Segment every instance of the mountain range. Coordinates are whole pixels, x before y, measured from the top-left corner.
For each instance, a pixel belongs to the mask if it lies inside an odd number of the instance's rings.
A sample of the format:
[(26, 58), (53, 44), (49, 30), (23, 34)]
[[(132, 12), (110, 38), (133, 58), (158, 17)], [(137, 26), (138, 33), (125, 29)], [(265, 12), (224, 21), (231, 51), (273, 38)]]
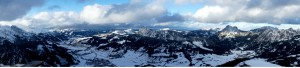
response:
[(300, 56), (300, 30), (296, 29), (279, 29), (275, 27), (266, 26), (248, 31), (244, 31), (237, 28), (237, 27), (228, 25), (222, 30), (215, 29), (205, 30), (185, 30), (163, 29), (151, 29), (143, 27), (138, 29), (128, 29), (106, 30), (90, 30), (68, 29), (56, 30), (40, 33), (27, 32), (15, 26), (0, 26), (0, 66), (25, 66), (34, 61), (42, 61), (36, 65), (39, 66), (94, 66), (98, 67), (109, 66), (131, 67), (136, 66), (140, 67), (143, 66), (161, 66), (165, 67), (184, 66), (204, 67), (213, 66), (211, 67), (220, 66), (299, 66)]

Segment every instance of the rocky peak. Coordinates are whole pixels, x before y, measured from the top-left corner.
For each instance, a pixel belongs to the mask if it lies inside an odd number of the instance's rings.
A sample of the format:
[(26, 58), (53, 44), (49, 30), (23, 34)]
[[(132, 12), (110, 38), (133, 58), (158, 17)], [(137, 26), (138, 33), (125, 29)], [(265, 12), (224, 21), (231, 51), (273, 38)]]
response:
[(238, 32), (242, 30), (240, 30), (235, 26), (233, 26), (227, 25), (222, 31), (222, 32), (226, 31), (227, 32)]
[(19, 28), (15, 26), (0, 26), (0, 38), (2, 38), (11, 42), (14, 42), (17, 35), (18, 36), (23, 36), (27, 35), (27, 32), (26, 32)]

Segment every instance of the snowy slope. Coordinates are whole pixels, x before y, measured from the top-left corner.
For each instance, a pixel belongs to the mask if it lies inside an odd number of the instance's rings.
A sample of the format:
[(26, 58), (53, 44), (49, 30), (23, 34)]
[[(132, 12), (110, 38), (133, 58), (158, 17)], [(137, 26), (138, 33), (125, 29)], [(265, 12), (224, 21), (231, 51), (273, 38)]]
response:
[(192, 43), (199, 47), (205, 50), (209, 51), (213, 51), (214, 50), (204, 47), (202, 42), (200, 41), (195, 41)]
[(255, 59), (251, 59), (240, 63), (236, 66), (244, 66), (257, 67), (282, 67), (280, 65), (274, 64), (266, 61), (266, 59), (261, 59), (257, 58)]

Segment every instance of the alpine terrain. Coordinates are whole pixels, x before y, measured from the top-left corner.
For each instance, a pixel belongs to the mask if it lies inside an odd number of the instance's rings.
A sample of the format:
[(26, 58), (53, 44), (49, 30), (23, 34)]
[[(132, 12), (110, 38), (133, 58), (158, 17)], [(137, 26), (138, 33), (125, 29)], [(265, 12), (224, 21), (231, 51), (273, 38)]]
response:
[(0, 26), (0, 66), (25, 66), (34, 62), (36, 62), (36, 66), (97, 66), (95, 67), (110, 66), (132, 67), (137, 66), (161, 66), (165, 67), (182, 66), (204, 67), (215, 66), (299, 66), (300, 56), (299, 49), (300, 51), (300, 30), (290, 29), (278, 29), (274, 27), (267, 26), (247, 31), (239, 30), (236, 26), (227, 26), (221, 30), (216, 29), (206, 30), (194, 30), (190, 31), (166, 29), (149, 29), (144, 27), (139, 29), (129, 29), (107, 30), (74, 30), (72, 29), (56, 30), (40, 33), (35, 33), (27, 32), (15, 26)]

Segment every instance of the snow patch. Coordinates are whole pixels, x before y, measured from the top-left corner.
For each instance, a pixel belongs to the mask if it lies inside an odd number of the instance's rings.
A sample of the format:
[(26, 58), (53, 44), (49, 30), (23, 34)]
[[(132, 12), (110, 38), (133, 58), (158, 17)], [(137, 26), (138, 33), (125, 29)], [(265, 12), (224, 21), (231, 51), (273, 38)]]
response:
[(37, 48), (37, 50), (41, 51), (45, 51), (44, 50), (42, 45), (38, 45)]
[(131, 30), (133, 29), (128, 29), (124, 30), (125, 32), (129, 34), (133, 34), (135, 33)]
[(79, 38), (75, 39), (72, 43), (73, 44), (81, 42), (87, 42), (88, 40), (89, 39), (93, 37), (82, 37), (84, 38)]
[(57, 58), (59, 59), (61, 64), (64, 65), (68, 63), (69, 62), (65, 59), (61, 57), (56, 55)]
[(183, 44), (189, 44), (189, 42), (188, 41), (184, 41)]
[(209, 51), (213, 51), (214, 50), (204, 47), (202, 42), (200, 41), (194, 41), (193, 44), (194, 44), (202, 49)]
[(112, 59), (110, 61), (117, 66), (129, 66), (142, 65), (147, 63), (148, 55), (132, 51), (128, 50), (126, 54), (125, 55), (124, 54), (122, 58), (118, 58)]
[[(178, 58), (170, 61), (170, 63), (164, 63), (166, 64), (162, 66), (178, 67), (182, 67), (185, 66), (183, 67), (189, 66), (190, 63), (188, 59), (185, 58), (183, 53), (181, 51), (180, 53), (176, 53), (177, 56), (178, 54)], [(166, 58), (165, 60), (167, 60)]]
[(127, 41), (123, 40), (121, 41), (119, 41), (116, 43), (123, 44)]
[(38, 45), (37, 48), (38, 52), (39, 50), (39, 55), (43, 54), (41, 53), (44, 52), (43, 45)]
[(192, 61), (195, 65), (196, 66), (207, 66), (204, 64), (207, 64), (211, 66), (215, 66), (220, 65), (233, 60), (237, 57), (238, 57), (236, 54), (224, 55), (208, 54), (198, 54), (194, 56), (192, 56), (193, 60), (194, 60), (196, 61)]
[(170, 30), (170, 28), (161, 28), (163, 29), (159, 29), (162, 30)]
[[(253, 59), (242, 62), (243, 63), (252, 67), (282, 67), (279, 65), (277, 65), (266, 61), (266, 59), (262, 59), (256, 58), (258, 59)], [(239, 65), (240, 65), (240, 64), (239, 63)]]

